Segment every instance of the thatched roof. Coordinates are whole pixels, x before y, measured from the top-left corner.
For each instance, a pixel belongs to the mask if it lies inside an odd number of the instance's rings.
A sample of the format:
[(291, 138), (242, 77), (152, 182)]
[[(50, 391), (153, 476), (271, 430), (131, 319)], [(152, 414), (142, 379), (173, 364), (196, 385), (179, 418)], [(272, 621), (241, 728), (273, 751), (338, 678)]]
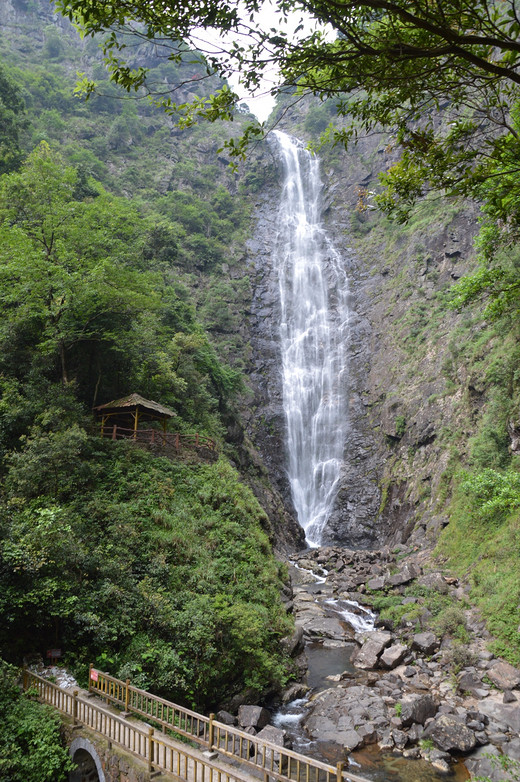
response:
[(95, 411), (104, 412), (106, 413), (119, 411), (123, 412), (137, 408), (144, 412), (167, 418), (175, 417), (177, 414), (173, 411), (154, 401), (148, 400), (138, 394), (134, 393), (120, 399), (112, 401), (94, 408)]

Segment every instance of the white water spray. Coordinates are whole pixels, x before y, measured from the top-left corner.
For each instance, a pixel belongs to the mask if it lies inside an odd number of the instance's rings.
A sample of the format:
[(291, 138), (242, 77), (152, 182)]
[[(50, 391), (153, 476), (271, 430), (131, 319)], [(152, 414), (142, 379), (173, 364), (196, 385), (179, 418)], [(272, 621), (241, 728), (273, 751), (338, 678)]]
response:
[(318, 159), (303, 147), (301, 143), (278, 130), (274, 135), (280, 150), (284, 168), (284, 185), (278, 216), (278, 233), (274, 255), (278, 271), (281, 302), (281, 339), (284, 407), (287, 419), (289, 463), (288, 472), (295, 509), (309, 545), (319, 545), (338, 491), (345, 439), (347, 411), (345, 387), (346, 381), (346, 346), (348, 334), (348, 281), (339, 256), (321, 224), (321, 183)]

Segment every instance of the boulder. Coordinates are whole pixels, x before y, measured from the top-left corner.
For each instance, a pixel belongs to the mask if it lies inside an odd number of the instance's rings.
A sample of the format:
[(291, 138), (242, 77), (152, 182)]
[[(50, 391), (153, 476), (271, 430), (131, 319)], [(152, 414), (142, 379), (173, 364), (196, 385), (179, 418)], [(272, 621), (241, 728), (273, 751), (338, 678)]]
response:
[(303, 651), (304, 644), (303, 639), (303, 627), (295, 626), (293, 634), (287, 636), (280, 641), (280, 645), (286, 654), (290, 657), (296, 657), (296, 655)]
[(233, 726), (236, 724), (237, 720), (233, 715), (228, 712), (224, 710), (220, 710), (216, 715), (216, 720), (224, 725)]
[(358, 668), (365, 669), (376, 668), (379, 657), (387, 646), (391, 645), (392, 637), (390, 633), (380, 631), (376, 631), (366, 634), (366, 639), (361, 648), (355, 651), (351, 659), (354, 666)]
[(404, 659), (408, 651), (408, 646), (401, 644), (393, 644), (386, 649), (381, 656), (379, 661), (382, 666), (392, 669), (398, 666)]
[(441, 758), (436, 758), (431, 761), (432, 767), (438, 771), (444, 774), (448, 774), (450, 770), (450, 767), (447, 761), (446, 761)]
[(412, 564), (408, 564), (396, 574), (387, 577), (385, 581), (387, 585), (398, 586), (408, 583), (418, 576), (420, 572), (418, 568)]
[(475, 776), (488, 778), (492, 782), (505, 782), (510, 779), (509, 774), (501, 769), (498, 759), (500, 753), (498, 749), (490, 744), (477, 749), (471, 756), (465, 759), (465, 764), (473, 779)]
[(392, 735), (392, 731), (386, 731), (379, 740), (378, 745), (381, 750), (384, 751), (392, 750), (395, 745)]
[(377, 740), (377, 732), (376, 727), (372, 722), (368, 722), (356, 728), (356, 732), (361, 736), (362, 742), (362, 746), (366, 746), (375, 743)]
[(392, 737), (396, 748), (403, 750), (408, 742), (408, 737), (405, 732), (395, 728), (392, 732)]
[(502, 747), (505, 754), (514, 759), (520, 762), (520, 738), (515, 738)]
[(412, 649), (416, 650), (426, 655), (430, 655), (438, 648), (440, 644), (434, 633), (428, 631), (413, 635), (412, 645)]
[(368, 581), (366, 585), (369, 590), (373, 590), (375, 591), (383, 589), (385, 585), (385, 577), (374, 577)]
[(300, 653), (304, 649), (303, 630), (302, 626), (296, 626), (292, 635), (281, 639), (280, 644), (285, 652), (292, 657)]
[(418, 580), (419, 585), (425, 586), (427, 588), (445, 595), (449, 590), (448, 584), (441, 574), (437, 572), (438, 573), (430, 573), (422, 575)]
[(317, 616), (310, 616), (309, 619), (302, 617), (301, 623), (303, 627), (304, 634), (311, 638), (318, 638), (345, 639), (346, 635), (345, 631), (339, 619), (333, 617)]
[[(262, 740), (283, 748), (285, 744), (285, 731), (272, 725), (268, 725), (258, 732), (257, 737)], [(265, 751), (265, 758), (266, 764), (270, 765), (272, 760), (275, 764), (279, 763), (280, 757), (280, 753), (266, 748)]]
[(247, 728), (251, 727), (259, 731), (267, 725), (270, 719), (270, 714), (268, 710), (262, 707), (254, 705), (241, 705), (238, 710), (238, 723), (243, 728)]
[(410, 741), (415, 742), (419, 741), (423, 737), (424, 729), (422, 725), (415, 722), (407, 731)]
[(500, 696), (496, 695), (488, 698), (479, 704), (479, 710), (492, 721), (504, 726), (510, 731), (518, 735), (520, 734), (520, 704), (516, 703), (505, 704), (499, 700)]
[(476, 745), (476, 739), (474, 733), (467, 726), (463, 724), (454, 717), (450, 715), (441, 715), (426, 727), (424, 734), (424, 738), (430, 738), (438, 748), (447, 752), (457, 752), (466, 753), (471, 751)]
[(473, 695), (482, 688), (481, 676), (477, 672), (467, 671), (463, 671), (458, 680), (458, 690), (462, 693), (468, 692)]
[(353, 751), (363, 743), (363, 738), (356, 730), (352, 729), (345, 732), (343, 738), (343, 747), (349, 751)]
[[(318, 693), (305, 711), (303, 719), (303, 726), (306, 732), (313, 740), (321, 742), (332, 742), (353, 749), (353, 744), (359, 739), (358, 747), (362, 742), (368, 741), (372, 731), (380, 726), (380, 733), (387, 725), (386, 714), (387, 708), (383, 699), (370, 688), (364, 685), (355, 685), (344, 688), (331, 688)], [(357, 732), (357, 737), (353, 736), (351, 732)], [(366, 730), (361, 731), (364, 725)]]
[(491, 666), (486, 672), (490, 680), (498, 687), (503, 690), (511, 690), (520, 685), (520, 670), (516, 668), (508, 663), (500, 661)]
[(401, 719), (403, 727), (408, 727), (415, 723), (422, 725), (430, 718), (435, 716), (438, 710), (438, 706), (432, 696), (419, 694), (405, 697), (401, 702)]
[(288, 703), (297, 699), (304, 698), (309, 691), (309, 687), (305, 684), (301, 683), (295, 683), (282, 692), (282, 703)]

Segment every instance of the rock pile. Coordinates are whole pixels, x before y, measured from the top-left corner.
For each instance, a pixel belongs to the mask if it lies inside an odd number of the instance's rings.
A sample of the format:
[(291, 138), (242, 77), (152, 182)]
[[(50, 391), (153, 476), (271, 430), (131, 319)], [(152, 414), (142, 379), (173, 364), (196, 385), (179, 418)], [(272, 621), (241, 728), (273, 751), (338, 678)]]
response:
[[(520, 758), (520, 670), (494, 657), (485, 647), (486, 631), (479, 618), (463, 604), (464, 590), (456, 579), (446, 578), (440, 573), (424, 572), (420, 563), (412, 560), (399, 564), (389, 551), (354, 551), (330, 547), (302, 552), (296, 559), (297, 574), (293, 598), (296, 621), (306, 639), (314, 642), (319, 639), (325, 644), (357, 643), (351, 661), (357, 673), (331, 677), (335, 685), (314, 696), (309, 703), (304, 721), (305, 731), (315, 740), (340, 744), (348, 752), (375, 742), (384, 750), (398, 751), (411, 758), (424, 757), (441, 771), (448, 771), (452, 756), (467, 755), (477, 749), (497, 747), (512, 758)], [(414, 609), (400, 622), (379, 622), (380, 626), (366, 632), (355, 632), (347, 627), (341, 617), (329, 612), (330, 599), (372, 604), (377, 595), (402, 596), (399, 605)], [(451, 637), (449, 626), (445, 633), (433, 632), (428, 600), (420, 595), (443, 595), (464, 617), (465, 639), (463, 644)], [(419, 597), (406, 595), (413, 590)]]

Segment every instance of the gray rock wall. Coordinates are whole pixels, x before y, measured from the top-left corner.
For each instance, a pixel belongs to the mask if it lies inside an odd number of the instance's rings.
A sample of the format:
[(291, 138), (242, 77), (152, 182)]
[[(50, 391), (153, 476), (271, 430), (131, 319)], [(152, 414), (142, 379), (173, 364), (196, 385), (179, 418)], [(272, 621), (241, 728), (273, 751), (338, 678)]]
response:
[[(439, 311), (439, 295), (470, 269), (474, 253), (472, 244), (477, 228), (477, 207), (466, 205), (432, 205), (431, 216), (417, 222), (417, 230), (390, 225), (377, 213), (356, 211), (360, 188), (372, 188), (378, 173), (392, 162), (396, 154), (382, 147), (377, 139), (365, 139), (352, 152), (336, 154), (331, 164), (326, 155), (322, 167), (324, 183), (324, 222), (346, 265), (351, 287), (351, 322), (348, 382), (349, 415), (342, 482), (323, 542), (359, 548), (402, 543), (414, 535), (422, 545), (425, 535), (433, 539), (444, 522), (436, 511), (436, 499), (449, 458), (449, 446), (440, 435), (456, 427), (474, 426), (476, 418), (473, 401), (448, 383), (445, 368), (449, 355), (450, 334), (464, 316), (448, 310)], [(254, 396), (247, 418), (247, 430), (263, 457), (270, 478), (290, 512), (294, 513), (286, 473), (285, 425), (280, 372), (278, 283), (271, 256), (281, 184), (270, 184), (256, 203), (255, 226), (245, 259), (254, 285), (249, 327), (252, 357), (250, 378)], [(455, 383), (464, 387), (468, 381), (461, 369)], [(266, 144), (265, 158), (272, 167), (272, 154)], [(290, 122), (284, 128), (291, 132)]]
[[(279, 338), (280, 304), (277, 273), (273, 266), (272, 254), (273, 242), (277, 229), (277, 215), (281, 183), (277, 183), (263, 193), (256, 206), (253, 234), (247, 249), (247, 262), (253, 285), (253, 297), (249, 324), (252, 353), (250, 380), (254, 395), (247, 419), (248, 432), (261, 453), (272, 482), (283, 498), (287, 508), (294, 514), (286, 472), (286, 422), (283, 408)], [(343, 257), (353, 284), (349, 356), (348, 386), (345, 390), (349, 400), (348, 432), (345, 447), (345, 463), (341, 489), (329, 525), (325, 542), (335, 542), (356, 547), (366, 547), (375, 543), (379, 536), (376, 520), (380, 503), (375, 444), (363, 399), (369, 365), (370, 323), (365, 313), (366, 305), (358, 290), (359, 267), (355, 255), (342, 235), (333, 226), (335, 242)], [(266, 155), (272, 155), (267, 148)]]

